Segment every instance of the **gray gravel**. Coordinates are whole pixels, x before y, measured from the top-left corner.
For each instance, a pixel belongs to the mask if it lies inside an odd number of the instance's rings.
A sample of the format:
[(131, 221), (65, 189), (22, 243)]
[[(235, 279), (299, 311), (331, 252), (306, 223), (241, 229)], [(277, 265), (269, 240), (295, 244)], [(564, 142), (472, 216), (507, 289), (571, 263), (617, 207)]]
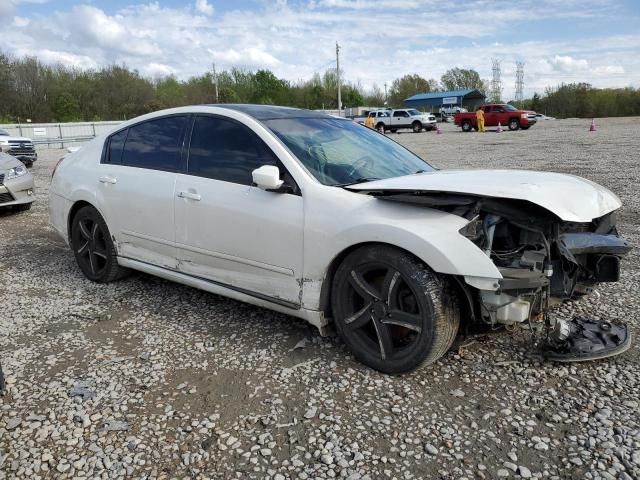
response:
[[(538, 362), (530, 354), (528, 336), (521, 332), (462, 338), (440, 362), (413, 374), (393, 377), (376, 373), (356, 362), (337, 338), (322, 338), (302, 321), (141, 274), (111, 285), (96, 285), (83, 278), (70, 252), (47, 225), (47, 194), (50, 172), (61, 151), (43, 151), (35, 167), (38, 201), (29, 213), (0, 212), (0, 355), (10, 390), (0, 401), (0, 478), (301, 478), (422, 478), (465, 479), (486, 478), (625, 479), (640, 478), (640, 379), (638, 343), (621, 357), (592, 363), (565, 365)], [(449, 124), (443, 132), (392, 135), (440, 167), (526, 168), (579, 174), (613, 189), (626, 205), (620, 217), (620, 230), (634, 245), (640, 245), (638, 206), (640, 118), (597, 120), (598, 132), (588, 133), (588, 120), (547, 121), (525, 132), (459, 133)], [(639, 250), (634, 250), (624, 262), (622, 282), (600, 287), (599, 296), (557, 307), (553, 314), (567, 318), (578, 312), (627, 320), (638, 333)]]

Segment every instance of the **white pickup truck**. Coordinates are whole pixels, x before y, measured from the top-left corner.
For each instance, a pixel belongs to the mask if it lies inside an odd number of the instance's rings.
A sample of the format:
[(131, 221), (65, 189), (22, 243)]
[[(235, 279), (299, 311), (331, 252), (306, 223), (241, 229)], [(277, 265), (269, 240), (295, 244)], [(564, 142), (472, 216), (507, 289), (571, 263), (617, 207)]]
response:
[(14, 157), (21, 161), (26, 167), (31, 167), (37, 159), (37, 154), (32, 140), (28, 138), (12, 136), (5, 129), (0, 129), (0, 152), (5, 153)]
[(393, 133), (400, 129), (411, 129), (415, 132), (428, 131), (432, 130), (436, 128), (436, 117), (431, 114), (421, 112), (415, 109), (385, 109), (370, 112), (368, 117), (373, 117), (373, 126), (382, 133), (389, 131)]

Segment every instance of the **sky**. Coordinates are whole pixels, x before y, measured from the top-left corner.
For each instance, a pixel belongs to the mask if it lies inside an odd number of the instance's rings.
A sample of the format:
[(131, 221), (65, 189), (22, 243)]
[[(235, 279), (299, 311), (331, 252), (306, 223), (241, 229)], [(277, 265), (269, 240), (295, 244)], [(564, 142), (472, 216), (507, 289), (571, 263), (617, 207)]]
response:
[(15, 56), (33, 55), (45, 62), (92, 69), (112, 63), (127, 65), (150, 77), (173, 75), (181, 79), (206, 72), (215, 62), (217, 70), (235, 67), (272, 70), (278, 76), (292, 81), (309, 79), (314, 74), (335, 66), (335, 43), (340, 43), (341, 69), (348, 81), (360, 83), (366, 90), (409, 73), (439, 79), (445, 71), (453, 67), (477, 69), (483, 79), (491, 80), (491, 58), (500, 59), (504, 99), (514, 98), (516, 61), (524, 61), (524, 98), (562, 82), (587, 82), (598, 87), (640, 87), (640, 1), (580, 0), (464, 0), (107, 0), (0, 0), (0, 50)]

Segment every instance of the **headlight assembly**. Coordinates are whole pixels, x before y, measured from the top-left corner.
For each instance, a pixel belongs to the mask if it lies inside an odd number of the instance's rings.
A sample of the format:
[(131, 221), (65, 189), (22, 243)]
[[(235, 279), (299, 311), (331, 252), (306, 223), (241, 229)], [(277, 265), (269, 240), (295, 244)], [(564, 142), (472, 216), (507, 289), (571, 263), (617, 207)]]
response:
[(27, 169), (24, 165), (20, 165), (10, 169), (6, 177), (7, 180), (19, 177), (26, 174), (27, 173)]

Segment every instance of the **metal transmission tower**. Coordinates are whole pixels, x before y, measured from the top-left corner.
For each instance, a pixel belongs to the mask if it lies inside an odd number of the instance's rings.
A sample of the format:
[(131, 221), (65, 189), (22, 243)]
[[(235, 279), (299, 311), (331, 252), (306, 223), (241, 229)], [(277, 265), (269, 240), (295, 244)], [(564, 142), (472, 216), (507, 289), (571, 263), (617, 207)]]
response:
[(516, 64), (516, 72), (515, 95), (515, 101), (519, 102), (523, 101), (524, 95), (523, 96), (524, 80), (524, 62), (518, 61)]
[(492, 59), (492, 70), (491, 93), (492, 101), (497, 102), (501, 100), (502, 92), (500, 61), (499, 59)]

